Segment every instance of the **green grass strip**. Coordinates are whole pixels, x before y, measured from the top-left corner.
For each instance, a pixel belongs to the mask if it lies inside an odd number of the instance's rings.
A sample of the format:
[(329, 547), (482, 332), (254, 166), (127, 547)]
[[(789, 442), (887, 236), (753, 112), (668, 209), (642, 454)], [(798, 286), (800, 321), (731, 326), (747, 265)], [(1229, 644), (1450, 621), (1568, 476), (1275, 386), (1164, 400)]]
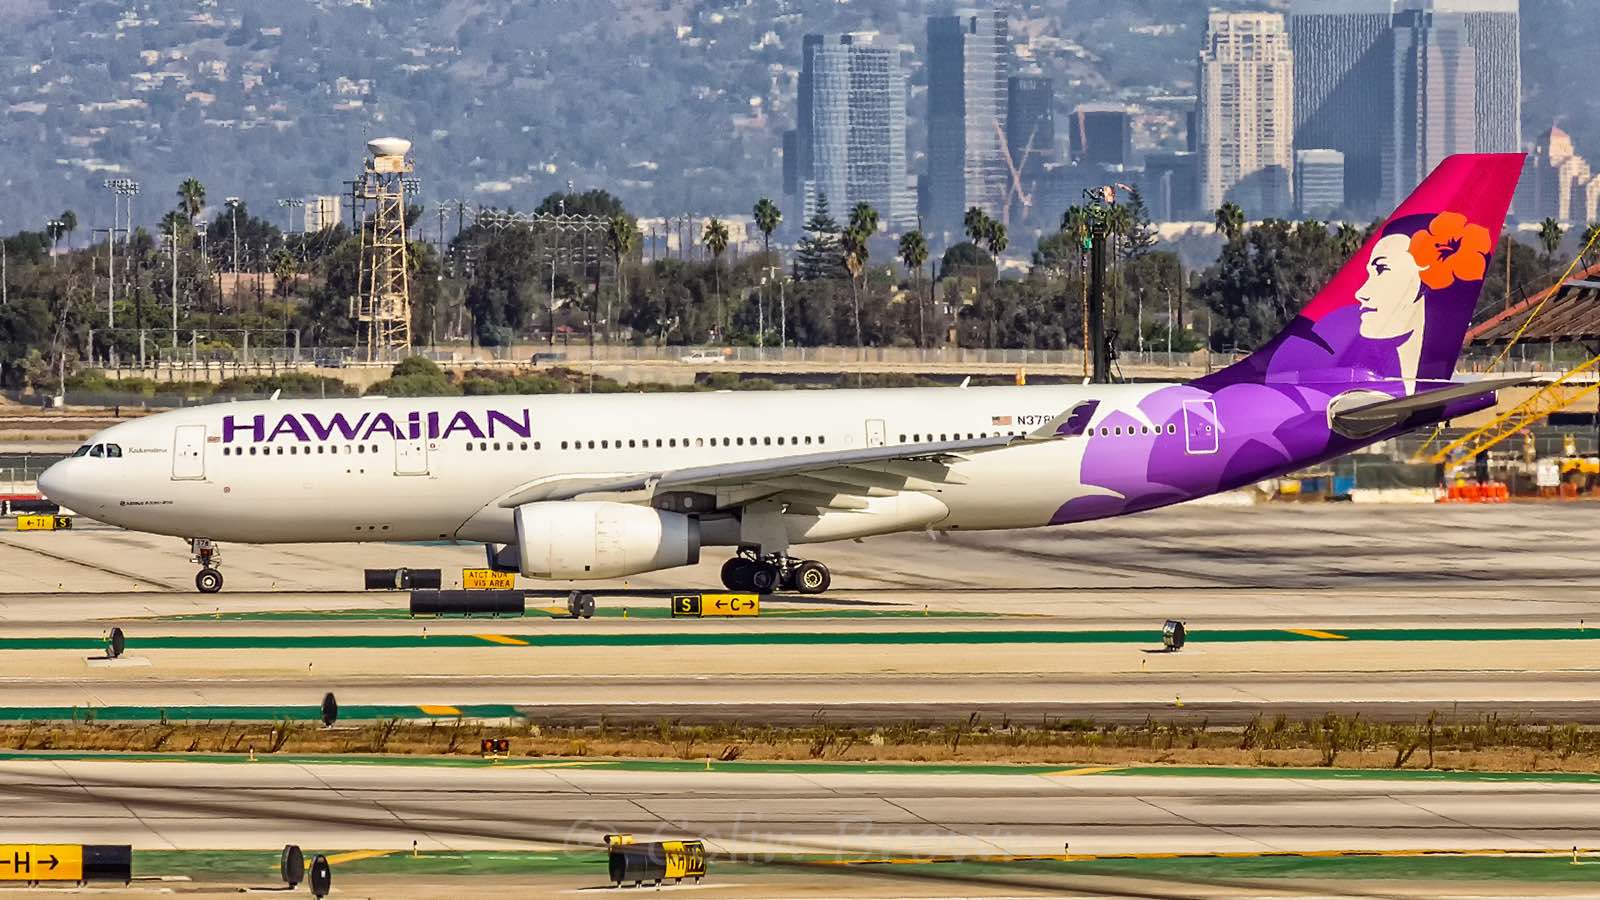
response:
[[(658, 632), (503, 634), (532, 647), (772, 646), (1114, 644), (1160, 645), (1160, 632), (1121, 630), (984, 630), (869, 632), (801, 632), (697, 631), (687, 627), (678, 631)], [(469, 634), (391, 634), (387, 635), (319, 634), (311, 635), (177, 635), (131, 636), (126, 644), (130, 652), (146, 649), (376, 649), (441, 647), (523, 646), (519, 644), (496, 644)], [(1369, 641), (1507, 641), (1600, 640), (1600, 629), (1530, 628), (1463, 628), (1360, 630), (1339, 631), (1349, 641), (1332, 641), (1279, 629), (1247, 629), (1189, 633), (1190, 643), (1209, 644), (1300, 641), (1334, 643)], [(0, 650), (103, 650), (103, 641), (91, 638), (41, 637), (0, 637)], [(483, 620), (484, 633), (498, 633), (495, 620)]]

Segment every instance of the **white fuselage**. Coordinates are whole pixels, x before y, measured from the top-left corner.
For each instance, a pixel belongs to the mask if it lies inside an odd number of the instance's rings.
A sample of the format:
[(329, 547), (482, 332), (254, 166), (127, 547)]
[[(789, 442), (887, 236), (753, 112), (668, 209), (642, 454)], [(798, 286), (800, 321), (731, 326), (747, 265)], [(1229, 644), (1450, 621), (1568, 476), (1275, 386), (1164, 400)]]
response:
[[(511, 510), (498, 502), (539, 483), (578, 476), (617, 476), (872, 446), (1027, 433), (1091, 394), (1102, 402), (1100, 418), (1118, 408), (1132, 408), (1156, 386), (1100, 385), (745, 392), (257, 401), (219, 404), (175, 411), (116, 425), (90, 441), (119, 447), (121, 457), (81, 456), (64, 461), (40, 482), (48, 495), (81, 514), (139, 531), (244, 543), (451, 540), (509, 542), (515, 538)], [(1035, 442), (971, 455), (952, 464), (952, 475), (931, 492), (871, 499), (872, 507), (798, 519), (787, 527), (795, 544), (911, 529), (983, 529), (1045, 525), (1063, 504), (1078, 494), (1082, 441)], [(706, 543), (737, 543), (737, 537), (710, 528)]]

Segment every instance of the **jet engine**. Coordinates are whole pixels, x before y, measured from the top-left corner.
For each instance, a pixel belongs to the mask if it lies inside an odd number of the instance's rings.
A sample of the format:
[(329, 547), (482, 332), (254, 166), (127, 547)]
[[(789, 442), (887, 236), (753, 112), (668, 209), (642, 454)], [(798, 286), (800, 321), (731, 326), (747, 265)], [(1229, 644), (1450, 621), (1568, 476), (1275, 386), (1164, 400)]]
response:
[(697, 517), (647, 507), (613, 502), (533, 502), (516, 508), (514, 517), (521, 573), (533, 577), (562, 580), (582, 580), (611, 578), (698, 563), (700, 552), (700, 523)]

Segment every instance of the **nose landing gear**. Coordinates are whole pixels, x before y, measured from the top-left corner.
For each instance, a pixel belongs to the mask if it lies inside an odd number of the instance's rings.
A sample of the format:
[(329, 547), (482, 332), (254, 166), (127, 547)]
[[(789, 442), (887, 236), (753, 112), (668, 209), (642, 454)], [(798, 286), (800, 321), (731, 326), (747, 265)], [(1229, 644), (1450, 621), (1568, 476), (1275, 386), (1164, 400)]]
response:
[(220, 553), (213, 541), (205, 538), (194, 538), (190, 540), (191, 550), (191, 561), (202, 567), (195, 577), (196, 588), (201, 592), (209, 594), (219, 592), (223, 585), (223, 578), (218, 568), (220, 564)]
[(831, 584), (831, 576), (826, 566), (818, 561), (796, 559), (785, 554), (772, 554), (762, 557), (748, 551), (741, 551), (740, 555), (731, 558), (722, 566), (721, 579), (727, 589), (735, 591), (753, 591), (764, 594), (780, 590), (791, 590), (804, 594), (819, 594), (825, 592)]

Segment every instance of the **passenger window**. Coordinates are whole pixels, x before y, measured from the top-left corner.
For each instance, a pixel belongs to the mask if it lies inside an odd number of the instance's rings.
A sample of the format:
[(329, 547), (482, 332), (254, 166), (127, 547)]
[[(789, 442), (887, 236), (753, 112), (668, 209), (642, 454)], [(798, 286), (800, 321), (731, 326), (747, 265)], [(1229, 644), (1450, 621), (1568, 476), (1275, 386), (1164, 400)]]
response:
[(699, 447), (703, 446), (703, 439), (699, 438), (695, 438), (695, 447)]
[(249, 448), (249, 455), (257, 455), (257, 448), (253, 446)]
[(768, 436), (763, 438), (763, 445), (768, 446), (772, 445), (772, 440), (770, 436)]
[(777, 442), (779, 446), (784, 446), (784, 439), (782, 436), (778, 436)]
[(818, 436), (818, 444), (825, 444), (825, 436)]
[(804, 443), (809, 446), (812, 442), (812, 436), (804, 436)]

